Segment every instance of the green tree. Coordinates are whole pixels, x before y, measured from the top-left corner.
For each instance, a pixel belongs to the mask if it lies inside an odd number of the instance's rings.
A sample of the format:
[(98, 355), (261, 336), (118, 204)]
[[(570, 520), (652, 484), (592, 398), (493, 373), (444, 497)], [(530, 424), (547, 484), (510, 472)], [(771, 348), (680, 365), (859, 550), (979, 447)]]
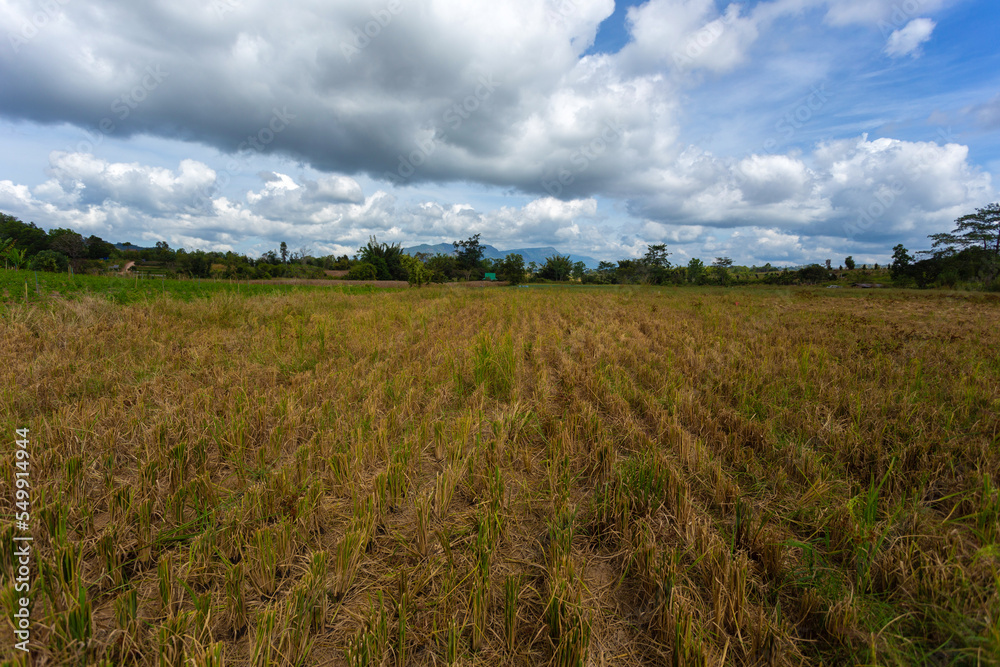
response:
[(937, 267), (939, 273), (944, 272), (951, 274), (950, 269), (954, 269), (955, 275), (966, 274), (971, 270), (981, 282), (988, 286), (992, 284), (1000, 268), (1000, 203), (992, 203), (956, 220), (953, 232), (930, 235), (935, 250), (927, 253), (933, 256), (927, 260), (950, 265)]
[(171, 249), (166, 241), (158, 241), (155, 245), (156, 250), (153, 255), (157, 261), (166, 262), (173, 262), (176, 257), (176, 253)]
[(57, 228), (49, 231), (49, 248), (67, 257), (75, 262), (86, 255), (86, 246), (83, 237), (71, 229)]
[(550, 257), (546, 258), (546, 262), (539, 272), (539, 277), (549, 280), (563, 281), (568, 279), (572, 271), (572, 263), (569, 256), (562, 256), (557, 254)]
[(457, 263), (457, 268), (461, 271), (465, 272), (467, 280), (471, 279), (471, 274), (476, 271), (481, 270), (481, 262), (485, 251), (480, 243), (480, 234), (476, 234), (465, 241), (459, 241), (453, 242)]
[(668, 271), (671, 265), (667, 258), (671, 254), (668, 253), (666, 244), (653, 244), (647, 246), (647, 251), (641, 261), (641, 264), (644, 270), (644, 281), (653, 284), (662, 284), (668, 281)]
[(0, 238), (11, 239), (16, 243), (18, 247), (25, 251), (27, 256), (31, 256), (41, 251), (49, 248), (49, 238), (45, 231), (39, 228), (33, 223), (24, 223), (17, 218), (0, 212)]
[(890, 267), (890, 274), (894, 281), (899, 281), (904, 280), (907, 276), (911, 265), (914, 259), (902, 244), (897, 244), (893, 249), (893, 261)]
[(845, 257), (844, 263), (845, 267), (849, 270), (854, 270), (856, 265), (854, 260), (852, 256)]
[(731, 259), (727, 257), (717, 257), (712, 265), (718, 285), (727, 286), (731, 281), (730, 271), (729, 270), (733, 263)]
[(87, 258), (94, 260), (109, 258), (115, 251), (114, 245), (105, 241), (99, 237), (92, 235), (85, 240), (87, 252)]
[(979, 247), (996, 255), (1000, 255), (1000, 203), (993, 203), (977, 209), (975, 213), (965, 215), (957, 219), (955, 228), (952, 232), (931, 235), (934, 248), (952, 247), (958, 250)]
[(443, 282), (453, 279), (457, 274), (457, 260), (455, 256), (438, 253), (432, 257), (428, 258), (425, 263), (426, 268), (430, 271), (430, 280), (433, 282)]
[(596, 271), (600, 283), (605, 284), (614, 284), (617, 280), (617, 267), (614, 263), (606, 261), (600, 261)]
[(286, 242), (282, 241), (280, 244), (280, 255), (282, 263), (287, 263), (288, 255), (288, 248)]
[(705, 267), (703, 262), (697, 258), (692, 258), (687, 265), (687, 275), (686, 277), (688, 281), (697, 285), (705, 284)]
[(668, 269), (671, 265), (667, 258), (671, 253), (667, 252), (667, 244), (653, 244), (647, 246), (647, 251), (643, 258), (643, 262), (648, 266), (657, 268)]
[(645, 267), (640, 260), (632, 259), (624, 259), (618, 261), (618, 265), (615, 271), (616, 283), (628, 284), (641, 282), (645, 276)]
[(376, 236), (371, 236), (366, 246), (359, 249), (358, 256), (361, 261), (372, 265), (377, 269), (378, 280), (407, 280), (408, 276), (402, 261), (404, 254), (400, 244), (394, 244), (378, 243)]
[(208, 278), (211, 274), (211, 267), (212, 263), (211, 258), (208, 254), (201, 250), (190, 251), (182, 254), (178, 253), (177, 264), (178, 271), (187, 275), (193, 278)]
[(824, 266), (815, 263), (804, 267), (797, 272), (799, 279), (803, 282), (811, 284), (819, 282), (828, 279), (830, 275), (828, 271)]
[(581, 280), (586, 273), (586, 267), (585, 263), (581, 261), (576, 261), (573, 265), (571, 274), (574, 279)]
[(430, 282), (430, 273), (421, 260), (417, 258), (404, 253), (401, 257), (401, 262), (407, 274), (407, 280), (410, 285), (415, 285), (419, 288), (424, 284)]
[(34, 256), (31, 263), (31, 268), (35, 270), (54, 272), (66, 271), (69, 263), (67, 256), (54, 250), (44, 250)]
[(501, 260), (498, 267), (501, 279), (508, 281), (512, 285), (517, 285), (526, 281), (526, 269), (522, 255), (515, 253), (511, 253)]

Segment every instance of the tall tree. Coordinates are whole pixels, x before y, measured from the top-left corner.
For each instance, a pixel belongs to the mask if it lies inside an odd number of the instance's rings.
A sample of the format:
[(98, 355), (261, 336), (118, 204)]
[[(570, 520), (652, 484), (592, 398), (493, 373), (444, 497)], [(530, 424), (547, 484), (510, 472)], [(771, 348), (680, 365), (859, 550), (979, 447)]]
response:
[(704, 264), (699, 258), (692, 258), (689, 262), (687, 268), (687, 281), (700, 285), (705, 281), (705, 269)]
[(466, 273), (466, 280), (470, 279), (472, 272), (479, 269), (485, 251), (480, 243), (480, 234), (476, 234), (465, 241), (459, 241), (453, 242), (456, 256), (458, 269)]
[(734, 262), (728, 257), (717, 257), (712, 265), (718, 282), (721, 285), (728, 285), (730, 282), (729, 266), (730, 268)]
[(666, 244), (653, 244), (647, 246), (647, 251), (641, 261), (644, 271), (645, 282), (656, 284), (662, 284), (667, 281), (668, 271), (671, 265), (667, 258), (671, 254), (668, 253)]
[(897, 244), (893, 249), (893, 261), (890, 267), (890, 273), (893, 279), (899, 279), (905, 276), (914, 259), (908, 252), (906, 248), (901, 244)]
[(95, 235), (92, 235), (85, 240), (88, 259), (101, 259), (110, 257), (115, 250), (114, 246)]
[(524, 282), (526, 278), (526, 269), (522, 255), (513, 252), (500, 261), (498, 267), (501, 279), (508, 281), (512, 285), (516, 285)]
[(568, 279), (572, 271), (573, 265), (569, 256), (561, 256), (557, 254), (550, 257), (546, 258), (546, 262), (538, 274), (544, 279), (561, 281)]
[(400, 244), (389, 244), (377, 242), (377, 237), (371, 236), (367, 245), (359, 249), (358, 256), (361, 261), (373, 265), (376, 269), (378, 276), (378, 280), (408, 280), (407, 271), (402, 261), (403, 252)]
[(80, 259), (86, 255), (87, 250), (83, 237), (71, 229), (58, 228), (49, 231), (49, 248), (54, 251), (63, 254), (75, 263)]
[(664, 269), (668, 269), (671, 265), (667, 258), (671, 253), (667, 252), (667, 244), (653, 244), (647, 246), (647, 251), (643, 258), (643, 262), (649, 266)]
[(955, 228), (952, 232), (936, 234), (929, 236), (933, 241), (933, 247), (944, 250), (957, 249), (961, 250), (973, 248), (980, 248), (996, 256), (1000, 256), (1000, 203), (993, 203), (977, 209), (975, 213), (965, 215), (957, 219), (955, 223)]

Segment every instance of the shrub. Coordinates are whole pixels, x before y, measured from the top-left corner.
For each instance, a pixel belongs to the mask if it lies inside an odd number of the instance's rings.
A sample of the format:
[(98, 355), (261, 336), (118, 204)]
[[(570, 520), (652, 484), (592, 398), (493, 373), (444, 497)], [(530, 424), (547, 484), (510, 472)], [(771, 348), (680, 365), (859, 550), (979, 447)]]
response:
[(378, 273), (376, 267), (370, 263), (366, 262), (362, 262), (354, 265), (348, 272), (347, 279), (354, 280), (376, 280), (378, 277)]
[(405, 254), (399, 258), (406, 271), (408, 283), (419, 287), (424, 284), (430, 282), (430, 273), (419, 259)]
[(51, 250), (43, 250), (34, 257), (31, 263), (31, 269), (36, 270), (55, 272), (67, 271), (69, 261), (67, 256), (59, 252)]

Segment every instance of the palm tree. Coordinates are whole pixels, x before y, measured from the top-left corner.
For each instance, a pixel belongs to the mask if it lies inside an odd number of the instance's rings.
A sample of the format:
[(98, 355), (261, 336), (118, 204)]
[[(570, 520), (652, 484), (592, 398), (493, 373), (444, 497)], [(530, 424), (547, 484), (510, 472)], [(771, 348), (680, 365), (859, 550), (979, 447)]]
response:
[(366, 262), (375, 266), (380, 280), (406, 280), (408, 275), (401, 259), (403, 252), (400, 244), (389, 244), (377, 242), (377, 237), (371, 236), (366, 246), (359, 249), (358, 257), (362, 262)]

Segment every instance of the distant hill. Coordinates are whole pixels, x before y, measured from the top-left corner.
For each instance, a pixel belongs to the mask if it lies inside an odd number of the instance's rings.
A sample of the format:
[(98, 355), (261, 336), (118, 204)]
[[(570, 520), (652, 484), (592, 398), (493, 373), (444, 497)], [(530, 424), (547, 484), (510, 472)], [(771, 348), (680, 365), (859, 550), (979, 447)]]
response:
[[(552, 247), (521, 248), (506, 250), (499, 250), (493, 246), (484, 244), (482, 247), (484, 251), (484, 258), (493, 259), (501, 259), (510, 254), (519, 254), (523, 257), (526, 265), (533, 261), (540, 266), (545, 263), (546, 259), (556, 254), (565, 254)], [(430, 255), (439, 254), (455, 254), (453, 245), (449, 243), (442, 243), (434, 245), (424, 244), (408, 248), (403, 248), (404, 252), (410, 255), (415, 255), (419, 253), (426, 253)], [(588, 256), (569, 254), (572, 262), (582, 261), (589, 268), (597, 268), (600, 261)]]

